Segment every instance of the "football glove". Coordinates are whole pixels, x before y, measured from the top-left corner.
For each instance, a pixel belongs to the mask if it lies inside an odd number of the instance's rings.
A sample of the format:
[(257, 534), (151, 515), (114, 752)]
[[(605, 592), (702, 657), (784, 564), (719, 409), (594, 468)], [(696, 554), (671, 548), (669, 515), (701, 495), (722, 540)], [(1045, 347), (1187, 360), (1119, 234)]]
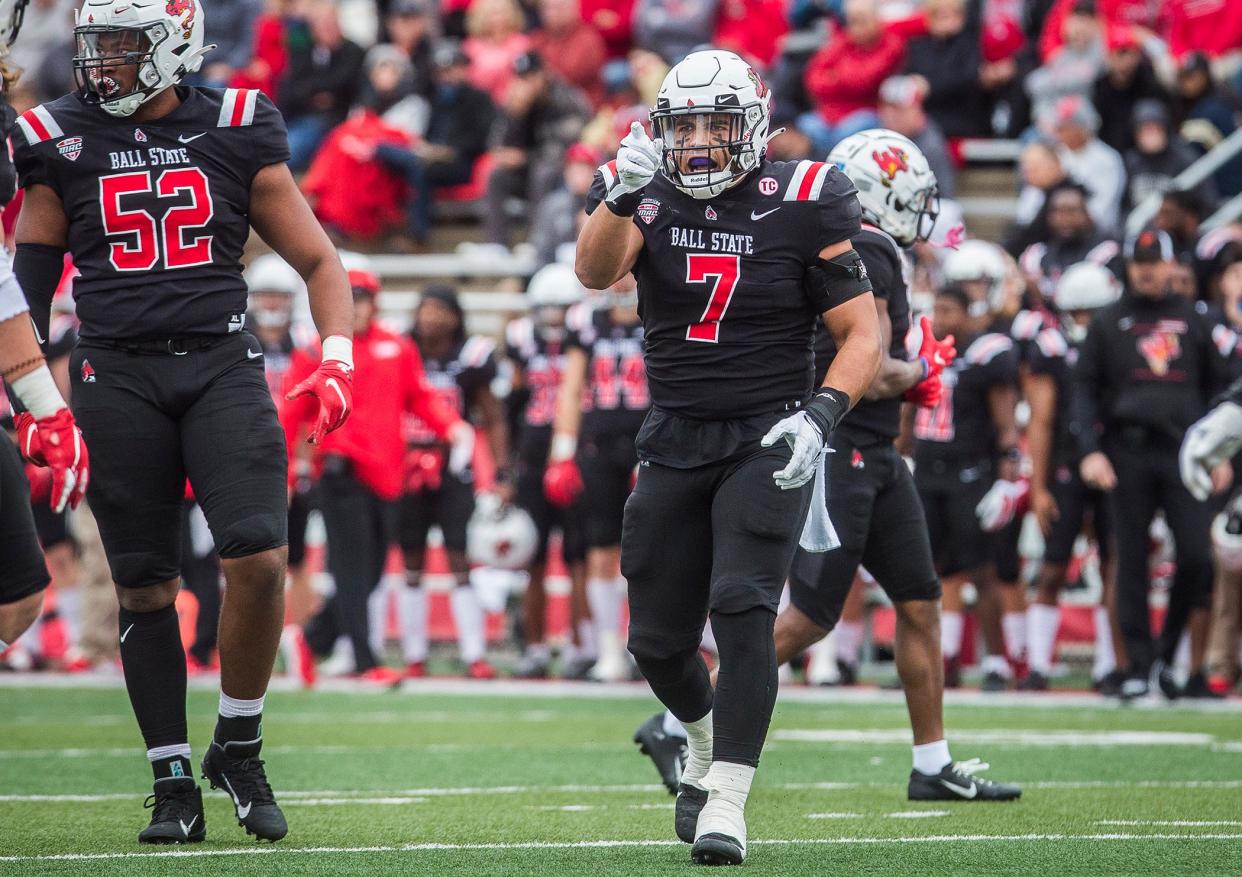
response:
[(797, 489), (808, 483), (815, 474), (826, 449), (828, 438), (849, 409), (851, 401), (844, 392), (828, 387), (821, 387), (803, 409), (775, 424), (760, 442), (763, 447), (770, 447), (783, 437), (793, 450), (789, 464), (783, 469), (773, 473), (774, 480), (782, 490)]
[(549, 464), (545, 470), (543, 483), (545, 496), (550, 503), (559, 508), (567, 508), (572, 506), (584, 489), (583, 479), (575, 459), (570, 458)]
[(475, 429), (468, 423), (461, 421), (450, 428), (449, 434), (450, 446), (448, 460), (448, 470), (451, 474), (460, 476), (468, 470), (472, 464), (475, 445)]
[(319, 413), (315, 424), (308, 438), (308, 443), (318, 445), (326, 435), (344, 424), (352, 410), (352, 367), (347, 363), (338, 360), (324, 359), (315, 371), (286, 395), (285, 399), (291, 401), (306, 395), (313, 395), (319, 402)]
[(1024, 479), (1019, 481), (997, 480), (976, 506), (975, 513), (984, 532), (996, 532), (1011, 523), (1017, 515), (1025, 511), (1026, 502), (1029, 495), (1029, 482)]
[(15, 416), (15, 422), (21, 454), (30, 464), (51, 469), (50, 507), (58, 514), (67, 507), (77, 508), (86, 492), (89, 481), (89, 457), (86, 444), (69, 408), (62, 408), (51, 415), (37, 420), (27, 411)]
[(933, 332), (930, 319), (925, 316), (920, 319), (920, 326), (922, 338), (917, 358), (924, 363), (925, 375), (924, 380), (940, 375), (954, 360), (957, 354), (954, 336), (948, 335), (942, 340), (937, 340)]
[(934, 408), (940, 403), (943, 393), (943, 387), (940, 376), (937, 375), (924, 380), (907, 390), (903, 396), (903, 400), (923, 408)]
[(1219, 405), (1189, 428), (1185, 436), (1180, 450), (1179, 461), (1182, 481), (1190, 493), (1201, 502), (1211, 495), (1213, 487), (1211, 472), (1219, 463), (1232, 457), (1242, 448), (1242, 405), (1227, 401)]
[(648, 136), (641, 123), (634, 121), (631, 126), (630, 133), (622, 140), (616, 161), (617, 180), (608, 192), (605, 199), (611, 210), (619, 215), (632, 216), (637, 206), (637, 199), (632, 196), (647, 186), (659, 170), (663, 146), (660, 140), (653, 140)]

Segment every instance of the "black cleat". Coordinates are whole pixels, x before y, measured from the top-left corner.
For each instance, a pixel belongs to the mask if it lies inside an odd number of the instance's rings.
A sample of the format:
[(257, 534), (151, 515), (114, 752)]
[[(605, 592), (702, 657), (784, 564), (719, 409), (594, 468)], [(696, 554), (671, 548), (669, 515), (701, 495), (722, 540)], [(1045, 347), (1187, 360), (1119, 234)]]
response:
[(1202, 671), (1191, 675), (1181, 692), (1181, 696), (1190, 699), (1209, 699), (1216, 700), (1223, 699), (1225, 695), (1212, 689)]
[(1047, 691), (1049, 687), (1049, 681), (1047, 677), (1038, 671), (1030, 671), (1026, 677), (1018, 683), (1017, 689), (1023, 691)]
[(1120, 669), (1114, 669), (1098, 679), (1093, 680), (1092, 687), (1096, 692), (1105, 697), (1119, 697), (1121, 693), (1121, 688), (1126, 676)]
[(202, 842), (205, 838), (205, 822), (201, 791), (191, 777), (175, 777), (156, 780), (153, 794), (146, 799), (144, 806), (153, 810), (150, 824), (137, 835), (140, 844), (173, 844)]
[(258, 758), (261, 742), (229, 742), (222, 745), (213, 741), (202, 763), (203, 777), (209, 781), (212, 789), (221, 789), (227, 792), (233, 800), (238, 823), (250, 834), (261, 840), (275, 842), (286, 836), (288, 829), (286, 820), (275, 800), (264, 770), (264, 762)]
[(858, 665), (838, 659), (837, 664), (839, 679), (837, 685), (841, 687), (852, 687), (858, 685)]
[(692, 863), (699, 865), (719, 866), (724, 865), (740, 865), (745, 857), (745, 850), (736, 839), (720, 833), (711, 833), (702, 836), (694, 842), (692, 849)]
[(977, 772), (986, 770), (989, 766), (978, 759), (972, 759), (966, 762), (953, 762), (945, 766), (938, 775), (928, 775), (912, 769), (908, 786), (908, 799), (912, 801), (1008, 801), (1018, 799), (1021, 795), (1021, 788), (1015, 785), (996, 782), (974, 776)]
[(1158, 686), (1165, 698), (1171, 702), (1177, 699), (1183, 694), (1172, 668), (1160, 661), (1156, 666), (1155, 675)]
[(708, 798), (708, 791), (682, 783), (678, 787), (675, 809), (675, 829), (677, 837), (685, 843), (694, 843), (699, 815)]
[(1007, 677), (1000, 673), (995, 671), (990, 671), (984, 675), (981, 683), (980, 690), (989, 693), (1006, 691), (1009, 687), (1010, 681)]
[(641, 752), (651, 758), (664, 784), (671, 794), (677, 793), (683, 768), (688, 755), (686, 738), (670, 736), (663, 731), (664, 713), (657, 713), (647, 720), (635, 732), (632, 740), (640, 746)]
[(1128, 676), (1122, 681), (1119, 691), (1119, 696), (1123, 702), (1127, 702), (1146, 697), (1150, 694), (1150, 686), (1148, 676), (1144, 674)]

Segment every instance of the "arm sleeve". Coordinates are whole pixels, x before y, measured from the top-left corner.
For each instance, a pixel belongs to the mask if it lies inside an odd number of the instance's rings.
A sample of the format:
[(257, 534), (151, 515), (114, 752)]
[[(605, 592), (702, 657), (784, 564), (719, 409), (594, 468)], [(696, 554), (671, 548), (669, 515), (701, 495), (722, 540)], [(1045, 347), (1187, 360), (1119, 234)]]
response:
[[(17, 172), (7, 147), (0, 155), (0, 205), (7, 205), (15, 196), (17, 188)], [(6, 144), (16, 123), (16, 113), (8, 102), (0, 100), (0, 124)]]
[(64, 250), (45, 244), (18, 243), (13, 264), (14, 273), (30, 307), (30, 311), (43, 351), (47, 354), (52, 300), (64, 271)]
[(585, 211), (590, 216), (604, 199), (607, 193), (602, 168), (596, 170), (591, 186), (587, 193), (586, 200)]

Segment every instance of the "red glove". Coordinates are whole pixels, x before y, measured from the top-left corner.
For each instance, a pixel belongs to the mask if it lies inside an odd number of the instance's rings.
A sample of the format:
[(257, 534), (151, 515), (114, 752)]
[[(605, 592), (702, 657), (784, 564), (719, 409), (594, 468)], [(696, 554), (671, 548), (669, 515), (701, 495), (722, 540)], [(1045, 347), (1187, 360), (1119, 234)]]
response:
[(908, 390), (903, 396), (903, 400), (917, 405), (923, 408), (935, 408), (942, 398), (943, 388), (939, 375), (934, 375), (921, 382)]
[(312, 374), (287, 394), (285, 398), (290, 401), (306, 395), (313, 395), (319, 402), (320, 407), (317, 420), (307, 441), (313, 445), (318, 444), (324, 436), (343, 425), (352, 410), (352, 369), (345, 363), (335, 360), (323, 360)]
[(955, 341), (954, 336), (950, 335), (939, 341), (935, 338), (930, 319), (925, 316), (920, 319), (922, 339), (918, 355), (918, 359), (923, 362), (926, 374), (924, 381), (937, 376), (954, 361), (956, 354)]
[(434, 492), (440, 489), (444, 462), (443, 453), (437, 449), (416, 448), (408, 450), (403, 463), (405, 478), (405, 489), (407, 493)]
[(33, 505), (48, 502), (52, 494), (52, 474), (50, 470), (27, 462), (25, 468), (25, 473), (30, 484), (30, 500)]
[(575, 461), (571, 458), (548, 464), (544, 476), (544, 493), (549, 502), (559, 508), (567, 508), (572, 505), (584, 489), (583, 479)]
[(89, 457), (86, 444), (69, 408), (62, 408), (51, 415), (37, 420), (27, 412), (18, 413), (15, 420), (21, 454), (29, 463), (51, 469), (52, 483), (49, 501), (53, 510), (59, 513), (67, 507), (76, 508), (84, 497), (89, 481)]

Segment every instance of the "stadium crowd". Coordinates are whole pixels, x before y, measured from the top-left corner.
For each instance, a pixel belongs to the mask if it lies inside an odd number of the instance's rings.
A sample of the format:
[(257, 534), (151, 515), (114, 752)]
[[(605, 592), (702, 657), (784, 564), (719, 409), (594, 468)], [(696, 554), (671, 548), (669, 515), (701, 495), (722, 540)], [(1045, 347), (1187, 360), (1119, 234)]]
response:
[[(271, 0), (214, 0), (202, 83), (264, 90), (283, 112), (303, 192), (342, 249), (418, 253), (433, 248), (437, 210), (465, 203), (498, 260), (526, 246), (537, 269), (524, 282), (530, 313), (514, 315), (500, 339), (472, 334), (456, 288), (426, 286), (403, 334), (384, 325), (382, 279), (361, 256), (346, 259), (355, 300), (356, 413), (312, 452), (299, 439), (315, 413), (283, 396), (318, 363), (317, 341), (295, 317), (302, 281), (274, 255), (256, 257), (247, 270), (253, 324), (294, 455), (290, 462), (290, 590), (285, 667), (311, 683), (318, 660), (377, 685), (426, 674), (429, 635), (428, 568), (451, 578), (451, 616), (465, 673), (493, 677), (477, 567), (485, 560), (526, 572), (514, 675), (629, 679), (618, 543), (637, 429), (648, 406), (634, 290), (585, 291), (566, 265), (596, 168), (648, 109), (668, 68), (704, 43), (738, 51), (774, 93), (772, 158), (821, 160), (847, 135), (881, 126), (908, 136), (931, 161), (943, 203), (935, 234), (912, 250), (912, 305), (958, 342), (957, 377), (985, 381), (982, 453), (956, 430), (950, 403), (910, 411), (902, 449), (915, 464), (945, 588), (942, 645), (951, 686), (974, 651), (971, 609), (984, 645), (983, 688), (1044, 690), (1053, 676), (1061, 592), (1082, 585), (1094, 596), (1092, 683), (1107, 695), (1141, 696), (1149, 670), (1166, 696), (1220, 696), (1238, 684), (1242, 604), (1242, 500), (1229, 501), (1230, 473), (1222, 466), (1209, 499), (1183, 487), (1176, 463), (1183, 434), (1242, 370), (1242, 224), (1200, 230), (1200, 224), (1242, 189), (1242, 154), (1190, 186), (1174, 181), (1237, 130), (1242, 104), (1242, 5), (1226, 2), (879, 0), (443, 0)], [(41, 624), (0, 658), (9, 665), (85, 669), (115, 661), (115, 598), (88, 508), (57, 517), (45, 509), (48, 484), (31, 468), (32, 492), (54, 585)], [(1003, 241), (988, 243), (963, 232), (954, 199), (966, 142), (1008, 140), (1018, 146), (1016, 213)], [(12, 60), (27, 71), (9, 94), (17, 111), (70, 90), (69, 1), (34, 0)], [(183, 579), (199, 605), (188, 653), (193, 669), (211, 669), (221, 581), (209, 532), (187, 493)], [(811, 681), (851, 681), (861, 660), (867, 576), (862, 576), (834, 636), (808, 658)], [(1151, 387), (1115, 371), (1121, 345), (1093, 315), (1134, 302), (1159, 302), (1124, 318), (1147, 327), (1139, 349)], [(401, 547), (405, 582), (394, 599), (403, 670), (388, 666), (388, 590), (379, 588), (392, 544)], [(48, 353), (64, 385), (74, 330), (68, 270)], [(571, 580), (568, 633), (548, 637), (546, 579), (558, 564)], [(311, 517), (322, 519), (332, 588), (323, 596), (306, 538)], [(1148, 596), (1160, 586), (1158, 635), (1152, 636)], [(932, 505), (950, 474), (957, 505)], [(1149, 221), (1127, 232), (1127, 216), (1155, 205)], [(1184, 350), (1194, 350), (1193, 370), (1169, 369)], [(509, 506), (523, 509), (534, 532), (507, 516)], [(515, 565), (508, 540), (531, 543)], [(999, 477), (1010, 462), (1022, 477)]]

